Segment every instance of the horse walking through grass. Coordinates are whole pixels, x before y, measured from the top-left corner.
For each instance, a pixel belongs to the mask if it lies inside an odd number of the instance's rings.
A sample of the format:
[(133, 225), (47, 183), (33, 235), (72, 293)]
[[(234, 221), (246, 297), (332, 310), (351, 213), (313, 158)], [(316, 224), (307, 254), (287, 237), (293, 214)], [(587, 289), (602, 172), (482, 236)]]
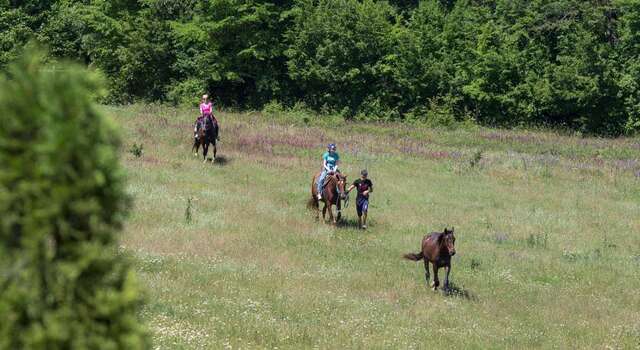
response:
[(435, 292), (439, 286), (438, 269), (444, 267), (446, 271), (445, 282), (445, 290), (449, 290), (449, 277), (451, 269), (451, 258), (456, 254), (455, 245), (454, 227), (449, 231), (446, 227), (443, 232), (433, 232), (427, 235), (423, 238), (420, 252), (415, 254), (413, 253), (405, 254), (403, 258), (414, 261), (424, 260), (425, 272), (426, 280), (428, 285), (430, 279), (429, 264), (430, 262), (433, 268), (434, 280), (431, 286)]
[(205, 122), (204, 140), (203, 147), (203, 161), (207, 162), (207, 155), (209, 150), (209, 146), (212, 145), (213, 147), (213, 160), (214, 162), (217, 155), (217, 148), (216, 143), (219, 138), (219, 127), (217, 121), (212, 121), (211, 125), (207, 125)]
[(203, 161), (206, 162), (209, 149), (209, 145), (213, 145), (213, 159), (215, 160), (217, 153), (217, 147), (216, 143), (219, 138), (219, 127), (217, 122), (215, 122), (207, 129), (204, 127), (197, 130), (195, 139), (192, 147), (192, 151), (196, 157), (198, 153), (200, 147), (202, 147), (203, 153)]
[[(338, 172), (337, 172), (327, 176), (323, 187), (322, 188), (322, 199), (318, 200), (317, 186), (316, 186), (320, 173), (317, 173), (313, 178), (311, 185), (311, 197), (310, 202), (312, 207), (315, 208), (316, 214), (316, 218), (318, 221), (320, 212), (319, 205), (321, 200), (324, 204), (322, 211), (323, 222), (326, 220), (326, 214), (328, 209), (330, 219), (334, 225), (341, 219), (341, 202), (346, 199), (347, 195), (345, 189), (347, 181), (347, 177)], [(334, 218), (332, 207), (334, 204), (337, 209), (337, 214)]]

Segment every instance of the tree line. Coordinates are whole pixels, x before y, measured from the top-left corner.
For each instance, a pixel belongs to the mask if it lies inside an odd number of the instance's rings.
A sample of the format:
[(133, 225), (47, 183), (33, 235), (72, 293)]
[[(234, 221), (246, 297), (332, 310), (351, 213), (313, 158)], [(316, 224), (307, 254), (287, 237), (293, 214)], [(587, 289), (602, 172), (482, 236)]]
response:
[(15, 59), (28, 41), (35, 40), (50, 47), (50, 59), (71, 58), (99, 71), (108, 79), (108, 103), (124, 103), (145, 100), (191, 105), (205, 91), (212, 93), (222, 105), (256, 110), (275, 100), (286, 107), (301, 103), (315, 111), (357, 119), (415, 121), (443, 125), (464, 121), (494, 126), (552, 126), (605, 135), (631, 134), (640, 131), (640, 1), (634, 0), (177, 0), (0, 0), (0, 68)]

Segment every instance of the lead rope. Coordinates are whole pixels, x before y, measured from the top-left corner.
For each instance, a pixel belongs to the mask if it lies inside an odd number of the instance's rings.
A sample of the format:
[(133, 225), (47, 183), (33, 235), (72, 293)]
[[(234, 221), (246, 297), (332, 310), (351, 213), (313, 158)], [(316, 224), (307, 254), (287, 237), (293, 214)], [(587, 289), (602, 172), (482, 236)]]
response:
[[(337, 183), (336, 184), (336, 191), (338, 195), (337, 201), (336, 204), (337, 202), (336, 208), (337, 206), (337, 213), (340, 214), (341, 214), (341, 209), (342, 209), (340, 205), (339, 206), (341, 199), (341, 192), (339, 187)], [(338, 182), (340, 181), (338, 180), (337, 180)]]
[(346, 192), (346, 197), (344, 201), (344, 208), (347, 209), (349, 204), (350, 194), (349, 192)]

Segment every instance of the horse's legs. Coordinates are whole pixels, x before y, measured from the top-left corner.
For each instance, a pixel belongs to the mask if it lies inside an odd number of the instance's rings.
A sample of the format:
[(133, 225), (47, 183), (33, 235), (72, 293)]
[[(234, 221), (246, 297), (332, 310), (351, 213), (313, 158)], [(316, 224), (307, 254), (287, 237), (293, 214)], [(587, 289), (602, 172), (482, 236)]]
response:
[(438, 269), (438, 268), (435, 263), (432, 263), (434, 276), (434, 280), (432, 284), (433, 290), (435, 291), (437, 290), (439, 286)]
[(194, 152), (195, 150), (195, 154), (197, 157), (199, 147), (199, 143), (200, 143), (198, 139), (196, 138), (194, 138), (194, 143), (192, 147), (192, 150), (190, 151)]
[(208, 140), (205, 139), (205, 141), (203, 145), (203, 160), (206, 162), (209, 146), (209, 144)]
[(328, 205), (325, 201), (324, 206), (322, 211), (322, 215), (323, 221), (326, 221), (326, 213)]
[(451, 268), (451, 267), (450, 263), (449, 265), (445, 266), (445, 271), (446, 271), (444, 287), (448, 292), (449, 288), (449, 276)]
[(428, 286), (430, 278), (429, 264), (429, 260), (425, 257), (422, 259), (424, 260), (425, 272), (425, 276), (427, 284)]
[(217, 152), (217, 148), (215, 142), (213, 145), (213, 156), (214, 160), (215, 160)]
[(336, 224), (336, 220), (333, 214), (332, 205), (330, 204), (328, 204), (328, 207), (329, 217), (332, 223), (332, 224)]

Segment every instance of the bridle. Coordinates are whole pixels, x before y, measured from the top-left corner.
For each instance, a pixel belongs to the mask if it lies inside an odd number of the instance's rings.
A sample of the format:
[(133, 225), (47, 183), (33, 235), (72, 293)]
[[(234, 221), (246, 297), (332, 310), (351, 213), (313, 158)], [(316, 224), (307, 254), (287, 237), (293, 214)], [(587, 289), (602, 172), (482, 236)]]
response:
[[(336, 201), (337, 211), (339, 213), (341, 213), (342, 208), (343, 207), (338, 204), (343, 200), (342, 198), (343, 194), (345, 195), (344, 202), (344, 206), (345, 210), (348, 206), (349, 202), (349, 192), (345, 191), (344, 192), (340, 190), (340, 186), (339, 183), (345, 181), (345, 179), (340, 177), (338, 173), (334, 175), (336, 178), (338, 183), (336, 185), (336, 191), (338, 196)], [(342, 186), (346, 186), (346, 182), (342, 184), (344, 185)]]

